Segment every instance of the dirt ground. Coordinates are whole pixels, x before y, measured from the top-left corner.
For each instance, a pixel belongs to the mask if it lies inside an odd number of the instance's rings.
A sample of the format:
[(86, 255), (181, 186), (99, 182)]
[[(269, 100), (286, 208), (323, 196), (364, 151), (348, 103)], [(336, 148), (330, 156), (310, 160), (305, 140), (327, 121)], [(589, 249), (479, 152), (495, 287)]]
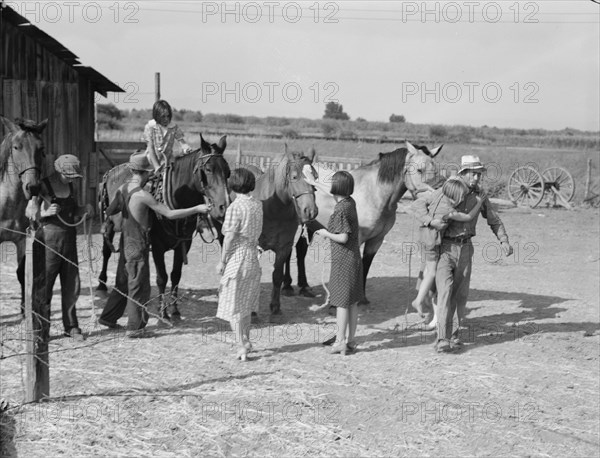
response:
[[(282, 297), (283, 323), (267, 323), (271, 272), (268, 252), (262, 259), (261, 323), (251, 331), (255, 349), (248, 363), (237, 362), (227, 325), (216, 318), (218, 277), (214, 270), (219, 255), (216, 246), (195, 241), (181, 282), (183, 322), (173, 328), (159, 326), (153, 317), (149, 323), (154, 337), (134, 340), (92, 324), (87, 261), (81, 260), (82, 290), (78, 312), (88, 339), (81, 345), (61, 337), (59, 300), (54, 299), (50, 363), (51, 401), (18, 407), (24, 396), (24, 357), (7, 357), (22, 348), (14, 257), (4, 245), (0, 284), (2, 332), (1, 394), (14, 407), (2, 416), (2, 451), (9, 456), (430, 456), (598, 456), (600, 447), (599, 396), (600, 386), (599, 209), (511, 209), (500, 213), (516, 251), (510, 258), (500, 257), (498, 244), (483, 220), (479, 222), (469, 303), (467, 345), (457, 354), (436, 354), (433, 349), (434, 333), (419, 330), (417, 315), (406, 308), (413, 298), (419, 256), (407, 256), (418, 232), (413, 217), (402, 213), (372, 265), (367, 290), (370, 305), (359, 308), (358, 353), (351, 356), (330, 355), (320, 343), (333, 334), (334, 319), (325, 311), (311, 312), (310, 305), (323, 303), (322, 277), (328, 278), (327, 247), (316, 244), (309, 249), (308, 276), (319, 298)], [(113, 284), (117, 260), (111, 260), (109, 284)], [(94, 309), (99, 315), (105, 299), (97, 295)]]

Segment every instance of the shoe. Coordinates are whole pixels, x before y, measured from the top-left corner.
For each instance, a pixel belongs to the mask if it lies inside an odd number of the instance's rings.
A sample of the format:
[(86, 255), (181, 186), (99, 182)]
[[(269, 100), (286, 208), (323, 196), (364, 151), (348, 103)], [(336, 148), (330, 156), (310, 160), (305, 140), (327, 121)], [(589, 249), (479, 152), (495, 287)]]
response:
[(450, 345), (454, 348), (454, 347), (459, 348), (463, 347), (464, 345), (463, 341), (458, 337), (452, 337), (450, 341)]
[(346, 355), (347, 350), (347, 346), (345, 342), (341, 342), (336, 344), (329, 350), (330, 354), (335, 354), (339, 353), (344, 356)]
[(436, 344), (435, 349), (437, 353), (449, 353), (453, 351), (453, 349), (448, 341), (442, 340), (441, 340)]
[(316, 296), (315, 294), (310, 287), (306, 286), (305, 287), (301, 287), (298, 294), (300, 296), (308, 298), (315, 298)]
[(80, 342), (85, 340), (80, 329), (78, 328), (73, 328), (68, 332), (63, 333), (66, 337), (70, 337), (75, 341), (76, 341)]
[(357, 352), (357, 343), (354, 341), (350, 342), (348, 342), (346, 346), (347, 348), (347, 352), (351, 354), (353, 354)]
[(98, 321), (99, 324), (107, 327), (111, 329), (120, 329), (123, 327), (122, 326), (116, 323), (113, 323), (108, 321), (101, 318), (99, 318)]
[(135, 339), (136, 338), (140, 338), (151, 337), (149, 336), (151, 335), (146, 332), (145, 328), (140, 328), (142, 329), (132, 330), (127, 330), (126, 333), (126, 337), (129, 338)]
[(335, 336), (323, 342), (322, 345), (326, 346), (330, 346), (334, 344), (336, 340), (336, 338)]
[(236, 359), (241, 360), (239, 361), (245, 362), (247, 361), (247, 357), (248, 349), (245, 347), (243, 347), (239, 349), (236, 355)]

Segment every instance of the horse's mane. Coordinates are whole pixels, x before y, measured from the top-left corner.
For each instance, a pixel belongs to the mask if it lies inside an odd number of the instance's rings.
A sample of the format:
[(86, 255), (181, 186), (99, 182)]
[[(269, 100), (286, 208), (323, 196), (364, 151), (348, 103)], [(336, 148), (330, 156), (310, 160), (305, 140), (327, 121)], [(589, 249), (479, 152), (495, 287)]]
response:
[(401, 176), (405, 166), (406, 158), (408, 151), (405, 147), (403, 147), (387, 153), (379, 153), (378, 158), (367, 164), (365, 166), (379, 165), (378, 176), (378, 183), (387, 184), (393, 183), (400, 176)]
[(4, 138), (0, 146), (0, 177), (3, 177), (7, 170), (7, 166), (9, 159), (11, 155), (12, 141), (12, 135), (13, 135), (10, 131)]

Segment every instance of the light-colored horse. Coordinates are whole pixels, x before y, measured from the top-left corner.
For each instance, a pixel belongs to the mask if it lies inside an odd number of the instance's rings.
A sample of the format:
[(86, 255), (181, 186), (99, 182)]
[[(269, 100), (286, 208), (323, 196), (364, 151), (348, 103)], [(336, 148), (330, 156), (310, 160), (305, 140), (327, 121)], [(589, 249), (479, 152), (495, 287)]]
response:
[(0, 242), (12, 242), (16, 245), (18, 266), (17, 275), (21, 285), (22, 301), (24, 297), (24, 275), (25, 237), (24, 233), (29, 225), (29, 221), (25, 213), (28, 200), (39, 191), (44, 158), (44, 148), (41, 134), (47, 124), (47, 119), (38, 124), (32, 121), (18, 119), (14, 122), (0, 115), (1, 120), (8, 131), (0, 146)]
[[(387, 234), (392, 228), (396, 220), (396, 212), (399, 199), (408, 191), (415, 194), (421, 191), (431, 189), (430, 184), (435, 184), (439, 178), (433, 159), (441, 150), (443, 145), (432, 150), (406, 142), (406, 146), (387, 153), (379, 153), (378, 158), (370, 163), (350, 171), (354, 179), (354, 192), (352, 196), (356, 203), (359, 222), (359, 242), (363, 246), (363, 276), (364, 286), (371, 265)], [(335, 201), (332, 196), (319, 189), (316, 194), (316, 202), (320, 212), (315, 222), (307, 225), (310, 235), (320, 227), (326, 227), (335, 206)], [(317, 182), (330, 186), (332, 176), (337, 170), (317, 162), (312, 165), (318, 173)], [(299, 270), (304, 267), (304, 257), (298, 252)], [(366, 293), (362, 302), (367, 303)]]
[(260, 247), (265, 250), (271, 250), (275, 252), (275, 259), (272, 279), (273, 285), (270, 305), (271, 315), (281, 315), (280, 300), (281, 286), (283, 282), (283, 267), (292, 250), (294, 237), (299, 224), (308, 222), (314, 219), (318, 213), (318, 208), (315, 202), (315, 192), (313, 186), (307, 183), (303, 175), (304, 166), (310, 166), (314, 156), (314, 149), (307, 156), (298, 152), (289, 152), (286, 145), (285, 153), (274, 158), (272, 164), (264, 174), (254, 166), (247, 166), (256, 176), (256, 187), (252, 195), (263, 202), (263, 227), (259, 242)]

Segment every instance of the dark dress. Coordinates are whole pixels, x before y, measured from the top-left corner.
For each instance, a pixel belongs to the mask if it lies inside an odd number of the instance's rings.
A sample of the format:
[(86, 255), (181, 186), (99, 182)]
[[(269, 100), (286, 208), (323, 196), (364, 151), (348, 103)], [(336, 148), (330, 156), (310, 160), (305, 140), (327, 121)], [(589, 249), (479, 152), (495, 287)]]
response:
[(355, 201), (351, 197), (347, 197), (337, 203), (328, 223), (328, 231), (335, 234), (348, 233), (348, 240), (346, 244), (341, 244), (331, 241), (331, 271), (329, 285), (330, 296), (329, 303), (337, 307), (345, 308), (361, 300), (363, 295), (362, 266), (359, 243), (359, 227)]

